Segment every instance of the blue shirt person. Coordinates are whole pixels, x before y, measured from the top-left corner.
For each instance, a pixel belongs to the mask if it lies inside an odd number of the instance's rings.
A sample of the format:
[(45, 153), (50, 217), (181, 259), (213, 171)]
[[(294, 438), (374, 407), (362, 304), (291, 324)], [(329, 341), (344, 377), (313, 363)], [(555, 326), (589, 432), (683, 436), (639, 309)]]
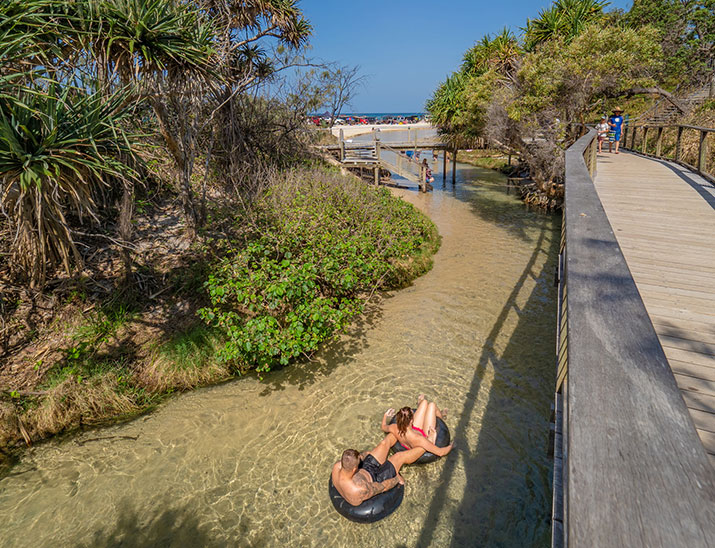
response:
[(624, 121), (623, 112), (620, 107), (615, 107), (612, 114), (608, 120), (608, 124), (610, 128), (609, 137), (609, 152), (611, 152), (613, 144), (615, 143), (615, 153), (619, 155), (619, 148), (622, 131), (622, 126)]

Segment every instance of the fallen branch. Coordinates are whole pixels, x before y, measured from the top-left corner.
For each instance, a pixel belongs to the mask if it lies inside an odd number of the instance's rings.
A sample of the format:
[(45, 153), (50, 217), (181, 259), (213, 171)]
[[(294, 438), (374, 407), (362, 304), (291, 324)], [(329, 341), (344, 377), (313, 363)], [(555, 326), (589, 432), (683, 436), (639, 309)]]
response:
[(624, 92), (627, 97), (640, 94), (653, 94), (662, 96), (673, 105), (682, 113), (686, 113), (686, 107), (669, 92), (666, 91), (657, 86), (652, 87), (634, 87)]

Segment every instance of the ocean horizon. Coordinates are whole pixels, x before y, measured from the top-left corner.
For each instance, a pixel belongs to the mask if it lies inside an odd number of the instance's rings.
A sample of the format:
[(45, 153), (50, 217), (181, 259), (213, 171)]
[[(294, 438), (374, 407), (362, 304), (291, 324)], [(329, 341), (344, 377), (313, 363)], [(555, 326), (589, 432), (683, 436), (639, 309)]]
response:
[[(401, 116), (406, 117), (418, 116), (421, 117), (425, 115), (425, 112), (357, 112), (355, 113), (341, 113), (339, 117), (343, 118), (346, 117), (363, 117), (380, 118)], [(319, 114), (311, 114), (311, 116), (323, 116), (327, 113)]]

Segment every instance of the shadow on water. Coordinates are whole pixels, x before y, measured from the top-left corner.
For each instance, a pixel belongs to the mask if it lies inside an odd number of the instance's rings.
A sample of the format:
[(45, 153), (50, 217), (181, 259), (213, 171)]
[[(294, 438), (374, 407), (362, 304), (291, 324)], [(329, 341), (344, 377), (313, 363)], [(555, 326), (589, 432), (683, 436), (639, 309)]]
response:
[[(116, 524), (103, 530), (96, 531), (89, 542), (76, 544), (76, 548), (145, 548), (224, 547), (230, 543), (224, 538), (219, 538), (211, 533), (209, 524), (201, 524), (192, 502), (183, 507), (159, 510), (151, 517), (132, 508), (129, 502), (125, 501), (119, 506)], [(240, 539), (237, 544), (231, 540), (230, 545), (242, 548), (261, 548), (270, 545), (266, 538), (259, 536), (250, 541), (247, 538), (251, 532), (252, 526), (247, 520), (242, 519), (239, 525)]]
[(169, 509), (158, 512), (147, 521), (147, 516), (132, 509), (127, 502), (118, 509), (117, 522), (113, 527), (94, 532), (91, 542), (84, 544), (78, 544), (76, 548), (88, 548), (96, 546), (101, 546), (109, 548), (130, 547), (141, 548), (179, 546), (208, 546), (212, 545), (211, 539), (201, 530), (197, 515), (188, 508), (182, 509)]
[[(447, 190), (455, 198), (469, 204), (473, 213), (479, 218), (505, 230), (510, 234), (526, 242), (531, 242), (533, 229), (542, 226), (544, 216), (559, 215), (537, 209), (537, 214), (524, 216), (523, 211), (530, 208), (523, 203), (522, 208), (515, 207), (514, 201), (510, 199), (505, 199), (508, 190), (507, 183), (507, 176), (492, 169), (478, 167), (465, 164), (458, 164), (457, 179), (456, 184), (452, 185), (450, 175), (442, 186), (443, 190)], [(515, 222), (515, 214), (519, 215), (519, 222)]]
[[(476, 366), (464, 410), (453, 432), (460, 458), (446, 458), (417, 546), (426, 547), (431, 545), (435, 528), (446, 506), (450, 481), (455, 474), (459, 460), (463, 461), (467, 484), (457, 510), (448, 519), (452, 519), (452, 546), (508, 546), (547, 545), (549, 537), (550, 493), (547, 452), (549, 408), (554, 378), (554, 333), (531, 322), (534, 314), (542, 315), (544, 303), (538, 284), (522, 308), (517, 306), (517, 297), (528, 278), (540, 279), (544, 285), (552, 279), (559, 241), (556, 232), (551, 230), (546, 218), (541, 217), (542, 228), (533, 253), (492, 327)], [(480, 385), (488, 366), (494, 369), (495, 375), (482, 420), (478, 441), (475, 447), (466, 447), (465, 437), (476, 403)], [(503, 353), (499, 356), (494, 346), (511, 311), (517, 313), (520, 319)], [(548, 257), (541, 272), (533, 272), (540, 254), (546, 253)], [(531, 458), (509, 458), (509, 453), (531, 453)], [(512, 516), (522, 516), (519, 522), (506, 522)], [(540, 450), (543, 457), (534, 459)], [(545, 250), (549, 233), (551, 237)], [(519, 481), (509, 481), (516, 476)]]

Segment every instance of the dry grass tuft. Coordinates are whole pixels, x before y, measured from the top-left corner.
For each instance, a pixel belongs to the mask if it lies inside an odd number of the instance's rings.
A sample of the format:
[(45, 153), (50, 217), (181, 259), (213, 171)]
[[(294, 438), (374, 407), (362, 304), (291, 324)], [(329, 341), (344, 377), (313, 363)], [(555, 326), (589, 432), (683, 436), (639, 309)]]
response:
[(136, 379), (138, 385), (153, 393), (161, 393), (171, 390), (188, 390), (200, 386), (218, 382), (229, 378), (233, 375), (227, 364), (216, 361), (190, 368), (182, 367), (167, 357), (162, 355), (149, 365), (141, 370)]
[(110, 417), (119, 417), (137, 413), (140, 409), (130, 394), (125, 393), (120, 384), (122, 378), (113, 373), (109, 373), (78, 384), (74, 377), (69, 378), (49, 391), (38, 407), (29, 411), (25, 416), (26, 425), (32, 438), (39, 439), (79, 426), (97, 424)]
[(14, 406), (9, 403), (0, 401), (0, 448), (4, 447), (9, 445), (17, 439), (21, 437), (19, 426), (18, 417)]

